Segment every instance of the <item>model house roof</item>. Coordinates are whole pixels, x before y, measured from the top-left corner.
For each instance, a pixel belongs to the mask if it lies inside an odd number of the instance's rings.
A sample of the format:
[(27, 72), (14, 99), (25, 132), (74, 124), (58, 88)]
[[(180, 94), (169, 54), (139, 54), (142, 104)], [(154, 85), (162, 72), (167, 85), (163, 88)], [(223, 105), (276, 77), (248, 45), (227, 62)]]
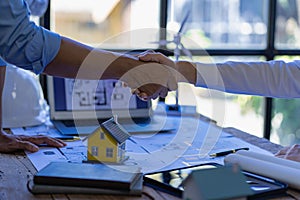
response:
[(109, 133), (118, 143), (122, 143), (126, 141), (130, 136), (130, 134), (119, 124), (112, 118), (104, 122), (100, 125), (102, 129)]

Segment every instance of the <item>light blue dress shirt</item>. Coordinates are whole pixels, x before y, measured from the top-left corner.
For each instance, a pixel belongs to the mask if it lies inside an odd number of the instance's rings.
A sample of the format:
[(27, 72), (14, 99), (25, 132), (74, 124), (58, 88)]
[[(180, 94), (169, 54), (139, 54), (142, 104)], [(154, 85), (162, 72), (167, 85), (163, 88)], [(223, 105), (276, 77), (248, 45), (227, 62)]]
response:
[(27, 4), (24, 0), (0, 0), (0, 56), (7, 62), (15, 65), (24, 69), (30, 70), (37, 74), (41, 73), (48, 64), (52, 61), (59, 51), (61, 40), (61, 36), (36, 25), (35, 23), (29, 20), (29, 12)]
[(0, 56), (0, 66), (6, 66), (6, 62), (4, 62), (1, 58)]

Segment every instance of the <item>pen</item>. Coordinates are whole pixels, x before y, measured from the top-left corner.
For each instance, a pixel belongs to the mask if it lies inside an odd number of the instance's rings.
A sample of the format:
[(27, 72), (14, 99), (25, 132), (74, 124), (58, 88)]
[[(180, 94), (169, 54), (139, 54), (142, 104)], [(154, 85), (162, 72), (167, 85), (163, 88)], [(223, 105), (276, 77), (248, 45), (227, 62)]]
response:
[(225, 156), (229, 154), (234, 153), (240, 150), (249, 150), (249, 148), (236, 148), (238, 149), (234, 149), (226, 151), (216, 153), (212, 154), (210, 154), (210, 157), (216, 157)]
[(54, 138), (59, 139), (65, 141), (75, 141), (80, 140), (80, 137), (76, 136), (60, 136), (62, 137), (58, 136), (60, 137), (56, 137)]

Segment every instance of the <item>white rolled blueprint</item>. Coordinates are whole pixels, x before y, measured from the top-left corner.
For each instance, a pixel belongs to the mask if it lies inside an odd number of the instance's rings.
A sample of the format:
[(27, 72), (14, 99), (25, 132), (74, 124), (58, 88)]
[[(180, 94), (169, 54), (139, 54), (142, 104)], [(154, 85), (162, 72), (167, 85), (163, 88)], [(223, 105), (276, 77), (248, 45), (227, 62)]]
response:
[(248, 151), (249, 152), (240, 152), (226, 156), (224, 160), (224, 164), (238, 164), (243, 170), (247, 171), (277, 180), (286, 183), (293, 188), (300, 189), (300, 162), (292, 161), (284, 159)]

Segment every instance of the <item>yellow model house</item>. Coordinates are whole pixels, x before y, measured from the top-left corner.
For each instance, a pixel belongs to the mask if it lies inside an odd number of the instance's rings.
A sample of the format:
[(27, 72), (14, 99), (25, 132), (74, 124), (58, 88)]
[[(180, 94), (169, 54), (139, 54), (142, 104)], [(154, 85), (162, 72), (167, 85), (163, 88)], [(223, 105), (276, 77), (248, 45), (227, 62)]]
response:
[(87, 157), (88, 161), (97, 162), (101, 162), (118, 163), (123, 161), (125, 157), (125, 142), (131, 135), (119, 124), (112, 118), (111, 119), (102, 123), (99, 128), (96, 129), (88, 138), (88, 148)]

